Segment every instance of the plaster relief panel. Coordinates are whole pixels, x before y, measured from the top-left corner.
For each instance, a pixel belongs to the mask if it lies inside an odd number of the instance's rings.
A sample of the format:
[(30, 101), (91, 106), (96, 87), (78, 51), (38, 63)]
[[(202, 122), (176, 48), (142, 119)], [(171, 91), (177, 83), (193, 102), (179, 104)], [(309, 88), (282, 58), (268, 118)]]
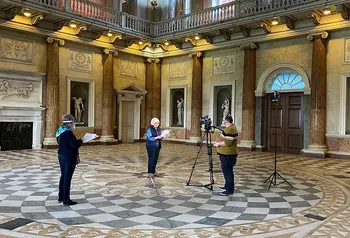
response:
[(9, 106), (14, 105), (18, 105), (31, 104), (39, 106), (41, 105), (41, 82), (30, 81), (24, 80), (2, 79), (0, 77), (0, 105)]
[(235, 55), (231, 55), (227, 56), (213, 57), (213, 73), (214, 75), (223, 74), (234, 73), (235, 71), (236, 59)]
[(93, 57), (92, 53), (83, 52), (79, 51), (69, 50), (69, 58), (68, 62), (69, 64), (68, 68), (72, 70), (75, 70), (88, 72), (92, 72), (92, 64), (93, 60), (92, 57)]
[(1, 60), (12, 61), (29, 64), (34, 64), (34, 42), (30, 41), (14, 39), (10, 38), (2, 37), (0, 39), (1, 49), (0, 54), (0, 58)]
[(345, 61), (346, 63), (350, 63), (350, 37), (349, 39), (345, 39)]
[(138, 63), (136, 62), (131, 61), (127, 60), (122, 60), (122, 58), (119, 62), (119, 68), (120, 76), (124, 76), (133, 78), (137, 78), (138, 67)]
[(170, 67), (169, 74), (169, 79), (181, 78), (185, 78), (187, 74), (187, 70), (186, 63), (188, 62), (179, 62), (175, 63), (172, 63), (168, 66)]

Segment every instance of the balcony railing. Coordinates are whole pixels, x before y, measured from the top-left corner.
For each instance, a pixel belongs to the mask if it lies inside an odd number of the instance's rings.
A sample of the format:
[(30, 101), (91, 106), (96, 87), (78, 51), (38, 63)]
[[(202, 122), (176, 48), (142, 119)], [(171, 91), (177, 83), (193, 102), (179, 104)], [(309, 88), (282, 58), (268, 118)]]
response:
[(237, 0), (224, 5), (219, 6), (194, 13), (189, 14), (179, 17), (155, 23), (121, 12), (106, 7), (86, 0), (23, 0), (28, 2), (37, 4), (49, 8), (53, 8), (79, 15), (103, 22), (124, 29), (149, 36), (160, 36), (188, 30), (191, 30), (210, 25), (217, 24), (247, 16), (284, 9), (308, 3), (317, 2), (321, 2), (321, 0)]
[(115, 26), (142, 34), (151, 35), (151, 26), (154, 25), (150, 22), (125, 13), (114, 10), (87, 0), (25, 0), (28, 2), (34, 3), (45, 7), (59, 9), (68, 12), (86, 17)]
[(218, 6), (213, 8), (206, 9), (202, 11), (185, 15), (180, 17), (159, 22), (156, 23), (155, 28), (155, 33), (157, 36), (171, 34), (181, 31), (184, 31), (215, 24), (221, 23), (242, 17), (255, 15), (261, 13), (283, 9), (307, 3), (320, 1), (318, 0), (237, 0), (227, 4)]

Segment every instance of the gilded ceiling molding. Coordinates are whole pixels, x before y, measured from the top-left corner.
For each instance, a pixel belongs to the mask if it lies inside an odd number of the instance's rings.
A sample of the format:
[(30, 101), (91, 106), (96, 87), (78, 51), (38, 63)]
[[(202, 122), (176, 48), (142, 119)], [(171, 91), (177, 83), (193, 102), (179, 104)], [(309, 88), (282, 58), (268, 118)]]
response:
[(117, 33), (113, 33), (113, 36), (109, 37), (109, 41), (110, 43), (114, 43), (117, 39), (121, 40), (122, 38), (122, 34)]
[(160, 48), (165, 52), (169, 52), (168, 51), (169, 44), (168, 46), (163, 44), (155, 44), (155, 47)]
[(86, 31), (87, 30), (87, 26), (85, 25), (79, 25), (81, 26), (76, 26), (78, 27), (74, 29), (74, 33), (77, 35), (81, 33), (81, 31)]
[(326, 31), (321, 31), (319, 32), (314, 32), (310, 33), (307, 37), (308, 40), (312, 41), (315, 37), (319, 36), (323, 39), (327, 39), (329, 35), (330, 34)]
[(260, 25), (264, 30), (267, 34), (271, 33), (271, 25), (269, 23), (265, 22), (260, 22)]
[(318, 14), (314, 12), (312, 12), (311, 15), (313, 19), (313, 21), (315, 25), (319, 25), (321, 20), (321, 16)]
[(244, 43), (240, 45), (240, 49), (243, 50), (247, 48), (252, 49), (257, 49), (258, 47), (258, 45), (253, 42), (246, 42), (248, 43)]
[(118, 51), (108, 49), (104, 49), (103, 52), (104, 54), (109, 55), (107, 54), (112, 54), (114, 56), (118, 56)]
[(189, 53), (189, 58), (197, 57), (198, 58), (203, 56), (203, 53), (201, 52), (193, 52)]
[(48, 37), (46, 38), (48, 39), (46, 39), (48, 43), (52, 44), (55, 40), (56, 41), (60, 44), (58, 45), (64, 46), (65, 44), (65, 40), (57, 38), (50, 36)]
[(146, 47), (152, 47), (152, 43), (148, 41), (144, 42), (143, 40), (142, 43), (143, 44), (139, 44), (141, 52), (142, 51), (146, 49)]
[(191, 46), (196, 46), (197, 44), (197, 40), (193, 38), (187, 37), (183, 40), (186, 42), (189, 42), (193, 45)]
[(43, 19), (44, 18), (43, 14), (40, 14), (36, 15), (32, 17), (31, 16), (31, 21), (32, 25), (36, 25), (38, 22), (38, 21)]
[(147, 58), (146, 62), (147, 61), (149, 63), (153, 63), (153, 62), (157, 64), (161, 62), (162, 61), (158, 58)]

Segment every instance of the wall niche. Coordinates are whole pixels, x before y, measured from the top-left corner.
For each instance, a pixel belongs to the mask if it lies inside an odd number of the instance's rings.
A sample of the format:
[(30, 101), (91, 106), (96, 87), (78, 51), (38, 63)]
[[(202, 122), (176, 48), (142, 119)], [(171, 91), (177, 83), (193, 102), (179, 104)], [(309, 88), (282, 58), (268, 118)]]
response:
[(89, 102), (90, 98), (89, 97), (90, 95), (89, 90), (90, 84), (86, 82), (83, 82), (71, 81), (70, 110), (71, 115), (73, 115), (76, 121), (76, 126), (85, 126), (85, 127), (89, 125)]
[(173, 127), (184, 127), (184, 122), (185, 116), (184, 118), (185, 108), (185, 95), (184, 88), (175, 88), (170, 90), (170, 104), (171, 108), (170, 113), (170, 126)]
[(231, 107), (232, 109), (232, 85), (226, 85), (224, 86), (215, 86), (214, 89), (214, 109), (213, 118), (214, 122), (213, 123), (217, 126), (224, 126), (223, 121), (224, 123), (224, 117), (229, 115), (232, 116)]

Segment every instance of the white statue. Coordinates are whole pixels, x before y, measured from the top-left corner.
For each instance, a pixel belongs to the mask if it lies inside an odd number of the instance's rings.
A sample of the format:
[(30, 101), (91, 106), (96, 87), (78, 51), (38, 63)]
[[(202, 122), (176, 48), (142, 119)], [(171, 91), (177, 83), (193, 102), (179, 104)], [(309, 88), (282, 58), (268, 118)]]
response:
[(74, 100), (75, 115), (75, 119), (77, 123), (82, 122), (82, 112), (85, 110), (82, 98), (81, 97), (77, 98), (76, 97), (72, 97), (72, 100)]
[(225, 117), (230, 115), (230, 103), (228, 98), (225, 98), (224, 101), (224, 103), (222, 104), (223, 114), (222, 124), (220, 125), (224, 126)]
[(181, 99), (177, 100), (177, 105), (178, 113), (177, 111), (178, 116), (178, 120), (177, 125), (183, 125), (182, 119), (183, 113), (183, 108), (184, 100), (183, 98), (179, 98)]

